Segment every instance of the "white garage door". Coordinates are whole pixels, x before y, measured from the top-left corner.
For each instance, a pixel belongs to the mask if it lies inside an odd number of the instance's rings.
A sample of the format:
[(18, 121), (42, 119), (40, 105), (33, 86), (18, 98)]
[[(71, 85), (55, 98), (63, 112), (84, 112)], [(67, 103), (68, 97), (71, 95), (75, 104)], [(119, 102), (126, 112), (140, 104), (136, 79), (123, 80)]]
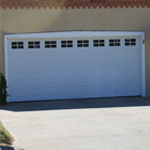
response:
[(28, 34), (25, 37), (21, 36), (17, 36), (7, 39), (6, 56), (6, 71), (8, 83), (9, 101), (21, 101), (55, 99), (87, 98), (94, 97), (130, 96), (134, 96), (141, 95), (141, 64), (140, 60), (141, 42), (141, 38), (138, 36), (97, 36), (83, 37), (79, 36), (61, 37), (44, 36), (40, 37), (36, 36), (31, 38)]

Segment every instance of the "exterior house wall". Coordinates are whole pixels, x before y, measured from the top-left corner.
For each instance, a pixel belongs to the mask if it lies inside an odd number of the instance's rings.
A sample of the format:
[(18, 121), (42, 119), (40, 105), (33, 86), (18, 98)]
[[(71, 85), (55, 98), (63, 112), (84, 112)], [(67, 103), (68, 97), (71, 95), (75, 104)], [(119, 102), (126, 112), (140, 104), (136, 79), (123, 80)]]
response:
[(1, 31), (2, 33), (2, 16), (1, 18), (2, 14), (2, 10), (0, 7), (0, 72), (4, 72), (4, 59), (3, 61), (4, 56), (3, 52), (2, 39), (1, 38), (3, 37)]
[(94, 30), (101, 31), (145, 31), (146, 61), (146, 90), (147, 88), (146, 94), (149, 98), (150, 94), (150, 55), (150, 9), (148, 8), (93, 8), (87, 9), (89, 8), (71, 9), (72, 8), (64, 9), (51, 9), (47, 8), (47, 9), (42, 8), (38, 9), (38, 8), (34, 9), (30, 8), (28, 9), (26, 8), (22, 9), (18, 8), (16, 9), (12, 8), (12, 9), (7, 8), (5, 9), (1, 9), (0, 22), (0, 31), (1, 35), (0, 38), (1, 50), (0, 71), (4, 73), (5, 72), (4, 65), (4, 44), (3, 46), (4, 40), (4, 34), (11, 33), (29, 33), (61, 31), (90, 31)]

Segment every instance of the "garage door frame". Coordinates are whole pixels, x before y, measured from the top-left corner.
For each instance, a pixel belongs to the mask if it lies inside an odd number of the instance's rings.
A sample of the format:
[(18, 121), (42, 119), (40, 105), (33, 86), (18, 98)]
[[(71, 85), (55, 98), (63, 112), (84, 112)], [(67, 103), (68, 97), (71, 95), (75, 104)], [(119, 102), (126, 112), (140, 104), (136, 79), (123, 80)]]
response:
[[(98, 37), (129, 37), (136, 36), (141, 37), (141, 57), (141, 96), (144, 97), (146, 96), (146, 87), (145, 70), (145, 33), (141, 31), (140, 32), (128, 31), (129, 32), (125, 31), (70, 31), (66, 32), (59, 32), (41, 33), (36, 33), (18, 34), (5, 34), (4, 37), (4, 43), (5, 61), (5, 75), (7, 82), (8, 89), (7, 90), (9, 95), (9, 86), (8, 69), (8, 40), (21, 39), (26, 39), (31, 38), (29, 39), (35, 38), (33, 39), (44, 38), (62, 38), (79, 37), (83, 38)], [(7, 102), (9, 102), (9, 97), (8, 95)]]

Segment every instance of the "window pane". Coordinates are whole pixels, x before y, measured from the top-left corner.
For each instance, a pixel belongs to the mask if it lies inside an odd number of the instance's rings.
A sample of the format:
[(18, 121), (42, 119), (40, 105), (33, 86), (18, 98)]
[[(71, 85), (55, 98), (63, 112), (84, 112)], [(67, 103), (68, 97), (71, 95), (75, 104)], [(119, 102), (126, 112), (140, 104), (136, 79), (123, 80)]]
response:
[(109, 46), (120, 46), (120, 39), (110, 39), (109, 42)]

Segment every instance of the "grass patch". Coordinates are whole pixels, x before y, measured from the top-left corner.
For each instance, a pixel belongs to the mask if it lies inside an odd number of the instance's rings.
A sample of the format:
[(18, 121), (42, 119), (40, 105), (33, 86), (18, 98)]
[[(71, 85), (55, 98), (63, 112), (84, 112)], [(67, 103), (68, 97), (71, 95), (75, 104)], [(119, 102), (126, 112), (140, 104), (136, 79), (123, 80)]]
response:
[(4, 127), (1, 122), (0, 120), (0, 146), (9, 146), (13, 143), (14, 139), (13, 138), (10, 134)]

